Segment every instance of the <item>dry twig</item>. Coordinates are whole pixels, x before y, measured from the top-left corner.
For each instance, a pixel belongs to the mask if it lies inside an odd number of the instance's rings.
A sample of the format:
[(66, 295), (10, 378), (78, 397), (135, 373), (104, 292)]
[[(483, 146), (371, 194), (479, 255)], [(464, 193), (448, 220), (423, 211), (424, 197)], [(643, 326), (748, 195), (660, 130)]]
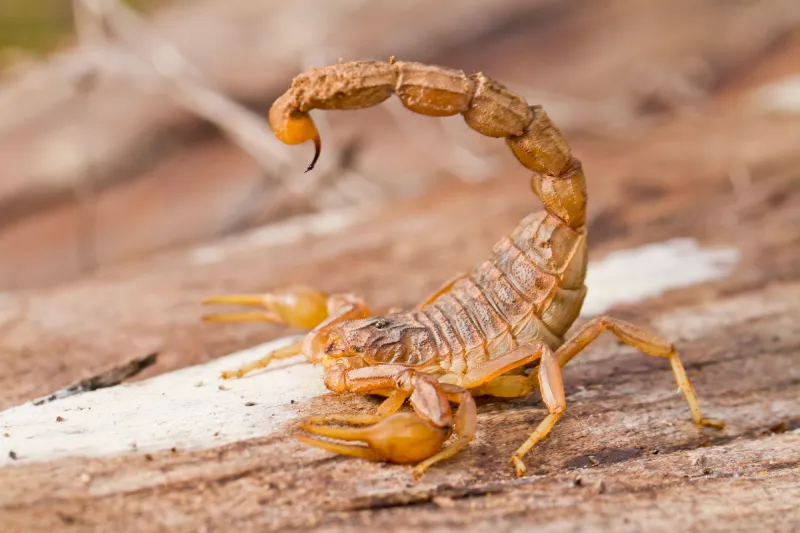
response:
[[(268, 124), (264, 119), (235, 102), (213, 87), (173, 44), (161, 36), (132, 10), (117, 0), (74, 0), (77, 25), (84, 27), (78, 31), (83, 36), (87, 51), (96, 69), (102, 72), (121, 72), (139, 84), (164, 90), (176, 103), (215, 125), (259, 164), (263, 177), (241, 208), (233, 210), (234, 214), (231, 219), (221, 224), (221, 234), (243, 227), (252, 217), (271, 212), (294, 199), (305, 199), (318, 210), (330, 207), (331, 199), (320, 193), (326, 182), (336, 182), (343, 170), (337, 157), (329, 158), (330, 163), (321, 165), (320, 172), (308, 175), (298, 173), (304, 165), (299, 159), (299, 155), (289, 157), (285, 148), (275, 138)], [(373, 202), (377, 194), (374, 185), (370, 190), (362, 186), (367, 180), (352, 170), (348, 173), (361, 183), (359, 195)], [(325, 117), (319, 117), (316, 122), (323, 135), (328, 127)], [(269, 192), (265, 205), (252, 205), (263, 200), (265, 190)], [(332, 147), (328, 142), (328, 152), (337, 153), (336, 145)]]
[[(76, 12), (82, 12), (94, 19), (96, 29), (91, 30), (92, 34), (100, 40), (103, 47), (92, 55), (99, 70), (103, 70), (115, 63), (122, 65), (137, 77), (144, 76), (148, 82), (162, 86), (177, 103), (214, 124), (257, 161), (270, 179), (280, 182), (286, 181), (292, 163), (263, 119), (241, 106), (210, 86), (194, 66), (186, 60), (177, 48), (150, 28), (148, 24), (133, 11), (116, 0), (75, 0)], [(110, 34), (117, 38), (125, 48), (110, 44)]]

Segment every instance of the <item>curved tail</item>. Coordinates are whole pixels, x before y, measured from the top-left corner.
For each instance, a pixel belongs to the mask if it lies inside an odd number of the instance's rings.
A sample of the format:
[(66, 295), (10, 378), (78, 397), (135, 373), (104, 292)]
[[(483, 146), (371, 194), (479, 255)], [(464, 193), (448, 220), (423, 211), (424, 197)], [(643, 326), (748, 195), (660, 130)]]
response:
[(321, 138), (308, 111), (313, 109), (348, 110), (376, 106), (395, 93), (407, 109), (424, 115), (442, 117), (461, 114), (471, 128), (486, 136), (504, 138), (520, 163), (533, 171), (532, 188), (548, 212), (574, 229), (580, 229), (585, 225), (587, 196), (584, 174), (580, 162), (574, 158), (564, 137), (539, 105), (531, 106), (519, 95), (480, 73), (467, 76), (464, 72), (420, 63), (393, 61), (385, 62), (359, 62), (341, 63), (312, 70), (295, 78), (289, 90), (275, 101), (269, 112), (269, 122), (277, 138), (286, 144), (298, 144), (311, 140), (315, 145), (315, 155), (306, 172), (313, 168), (321, 152)]

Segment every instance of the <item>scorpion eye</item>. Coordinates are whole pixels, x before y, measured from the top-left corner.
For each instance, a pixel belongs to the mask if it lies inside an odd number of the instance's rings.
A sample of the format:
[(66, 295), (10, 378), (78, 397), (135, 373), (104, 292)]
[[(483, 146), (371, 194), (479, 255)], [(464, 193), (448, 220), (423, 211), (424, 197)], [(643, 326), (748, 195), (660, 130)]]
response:
[(360, 346), (355, 346), (354, 349), (355, 352), (360, 353), (364, 352), (364, 347)]
[(383, 319), (377, 321), (374, 325), (375, 328), (380, 330), (384, 329), (389, 326), (388, 325), (388, 321)]

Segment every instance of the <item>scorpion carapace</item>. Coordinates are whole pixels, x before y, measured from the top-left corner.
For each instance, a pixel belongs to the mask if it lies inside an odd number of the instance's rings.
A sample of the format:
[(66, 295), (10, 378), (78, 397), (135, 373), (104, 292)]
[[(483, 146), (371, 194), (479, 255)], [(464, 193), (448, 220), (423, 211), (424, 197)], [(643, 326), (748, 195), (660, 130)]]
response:
[[(214, 321), (258, 320), (311, 328), (304, 339), (223, 377), (240, 376), (277, 359), (303, 353), (310, 362), (323, 363), (325, 385), (332, 391), (388, 396), (374, 415), (334, 415), (313, 417), (301, 426), (300, 441), (341, 454), (400, 463), (416, 463), (415, 476), (421, 475), (430, 465), (455, 455), (472, 440), (476, 427), (475, 394), (518, 398), (538, 387), (549, 414), (510, 458), (519, 477), (525, 473), (524, 455), (550, 431), (566, 408), (561, 369), (606, 329), (624, 342), (650, 355), (668, 358), (697, 425), (724, 427), (722, 422), (705, 418), (673, 344), (639, 327), (608, 317), (593, 318), (570, 337), (563, 337), (578, 316), (586, 293), (586, 190), (583, 168), (541, 106), (529, 106), (522, 97), (480, 73), (469, 76), (460, 71), (393, 59), (388, 62), (341, 63), (310, 71), (294, 79), (290, 89), (275, 101), (268, 116), (277, 138), (291, 145), (313, 140), (317, 149), (310, 170), (319, 156), (321, 140), (309, 112), (314, 109), (352, 110), (378, 105), (394, 93), (411, 112), (440, 117), (461, 114), (468, 126), (486, 136), (503, 137), (518, 161), (532, 171), (532, 190), (544, 202), (544, 211), (528, 215), (510, 235), (499, 241), (488, 258), (469, 273), (458, 275), (413, 309), (374, 316), (364, 301), (352, 294), (329, 295), (307, 287), (290, 287), (262, 295), (243, 295), (212, 298), (205, 302), (254, 305), (264, 309), (253, 313), (213, 314), (205, 318)], [(398, 412), (407, 399), (415, 412)], [(451, 403), (459, 405), (453, 414)]]

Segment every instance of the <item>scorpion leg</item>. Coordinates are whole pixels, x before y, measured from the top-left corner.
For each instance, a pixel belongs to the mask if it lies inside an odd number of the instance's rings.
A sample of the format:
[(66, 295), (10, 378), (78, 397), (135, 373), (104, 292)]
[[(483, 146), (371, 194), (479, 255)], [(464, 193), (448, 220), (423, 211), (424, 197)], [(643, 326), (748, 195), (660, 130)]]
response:
[(546, 345), (542, 345), (541, 352), (541, 358), (538, 369), (538, 380), (542, 398), (549, 411), (548, 415), (537, 427), (527, 440), (512, 454), (511, 461), (514, 465), (517, 477), (525, 475), (526, 468), (522, 459), (534, 445), (547, 436), (566, 409), (566, 404), (561, 369), (555, 356), (550, 348)]
[(517, 398), (525, 396), (536, 386), (536, 379), (523, 375), (506, 375), (499, 376), (484, 384), (476, 388), (470, 389), (473, 396), (490, 396), (500, 398)]
[(265, 356), (255, 361), (249, 363), (235, 370), (223, 371), (220, 376), (224, 379), (229, 379), (235, 377), (240, 378), (248, 373), (258, 369), (265, 368), (274, 360), (278, 360), (292, 357), (301, 354), (303, 340), (292, 342), (292, 343), (282, 348), (270, 352)]
[(502, 377), (518, 377), (516, 376), (503, 376), (513, 370), (536, 361), (541, 358), (544, 350), (549, 349), (543, 342), (531, 345), (523, 345), (501, 356), (491, 360), (482, 365), (477, 367), (466, 374), (459, 384), (462, 386), (471, 390), (484, 386)]
[[(336, 392), (348, 391), (365, 394), (390, 388), (403, 392), (403, 396), (390, 396), (379, 409), (378, 415), (387, 415), (386, 411), (399, 408), (396, 402), (400, 397), (407, 396), (415, 413), (394, 413), (364, 428), (341, 427), (311, 423), (302, 424), (301, 429), (319, 436), (348, 441), (356, 441), (366, 445), (333, 443), (316, 437), (298, 436), (301, 441), (336, 453), (374, 460), (383, 460), (402, 464), (418, 463), (413, 475), (418, 478), (432, 464), (453, 456), (463, 449), (474, 437), (477, 417), (475, 403), (468, 391), (460, 387), (442, 384), (433, 376), (397, 365), (383, 365), (342, 371), (332, 368), (328, 371), (333, 378), (325, 381)], [(441, 449), (452, 433), (454, 427), (458, 439)], [(351, 421), (345, 415), (317, 419)], [(460, 404), (454, 417), (449, 404), (450, 400)], [(354, 422), (361, 423), (361, 419), (357, 417)]]
[(472, 440), (476, 431), (477, 421), (477, 410), (473, 397), (469, 391), (450, 384), (440, 384), (447, 395), (448, 401), (459, 404), (459, 406), (455, 414), (454, 426), (457, 434), (457, 439), (452, 443), (432, 456), (417, 464), (414, 470), (414, 479), (419, 479), (426, 470), (434, 464), (453, 457), (465, 448)]
[[(524, 476), (526, 469), (522, 459), (533, 446), (547, 435), (562, 415), (566, 407), (561, 368), (551, 348), (545, 342), (532, 345), (524, 345), (476, 369), (465, 377), (463, 386), (480, 393), (502, 396), (521, 396), (528, 393), (538, 382), (543, 400), (550, 413), (537, 427), (528, 439), (515, 451), (510, 460), (514, 464), (517, 476)], [(503, 375), (507, 372), (536, 361), (539, 360), (538, 373), (528, 377), (520, 375)]]
[(687, 376), (679, 356), (672, 343), (644, 329), (626, 322), (608, 317), (603, 316), (592, 319), (570, 338), (557, 350), (556, 355), (560, 367), (564, 366), (602, 333), (607, 330), (611, 331), (619, 340), (652, 356), (669, 358), (679, 389), (683, 392), (696, 424), (721, 429), (725, 427), (724, 421), (705, 418), (701, 412), (696, 394)]
[[(387, 397), (377, 409), (375, 414), (341, 414), (313, 416), (308, 421), (309, 424), (321, 424), (333, 422), (344, 423), (355, 425), (370, 425), (375, 424), (398, 411), (409, 397), (409, 393), (398, 388), (386, 393)], [(385, 391), (373, 391), (377, 394), (387, 392)]]
[[(543, 344), (523, 345), (478, 368), (463, 382), (464, 386), (469, 388), (473, 396), (490, 396), (504, 398), (517, 398), (527, 395), (530, 391), (538, 386), (538, 379), (536, 373), (526, 376), (522, 372), (524, 366), (539, 359)], [(515, 369), (520, 374), (514, 374)]]

